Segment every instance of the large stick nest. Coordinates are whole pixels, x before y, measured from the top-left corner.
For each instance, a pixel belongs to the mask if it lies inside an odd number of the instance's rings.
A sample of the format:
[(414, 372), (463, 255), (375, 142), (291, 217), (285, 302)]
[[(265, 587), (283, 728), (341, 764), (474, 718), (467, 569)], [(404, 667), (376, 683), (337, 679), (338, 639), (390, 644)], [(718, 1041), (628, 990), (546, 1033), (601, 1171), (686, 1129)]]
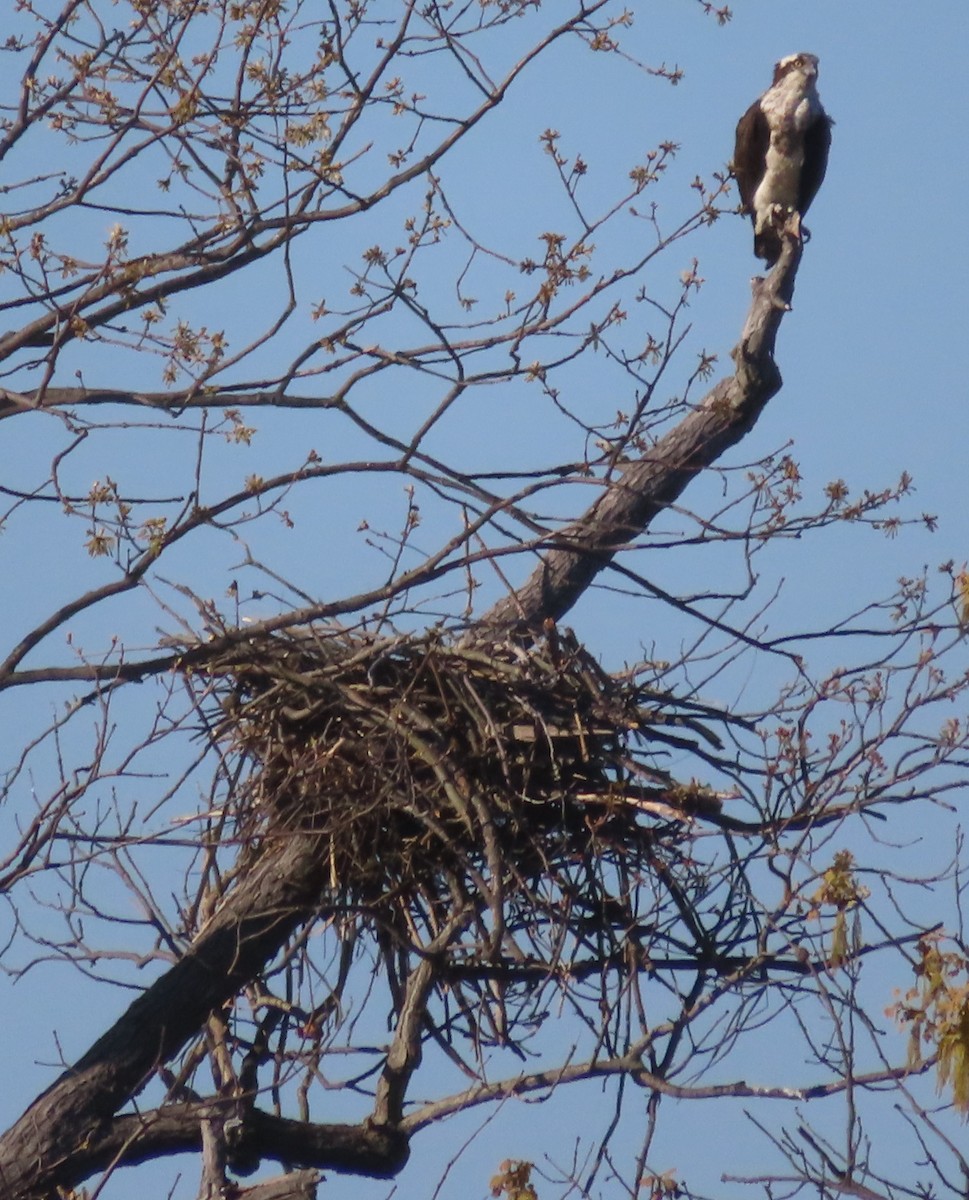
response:
[(347, 902), (383, 912), (437, 920), (450, 908), (475, 896), (482, 909), (524, 900), (547, 880), (575, 879), (575, 865), (584, 863), (601, 880), (604, 863), (638, 870), (649, 865), (658, 829), (677, 817), (680, 838), (688, 812), (716, 806), (713, 794), (694, 786), (676, 786), (657, 765), (664, 746), (719, 742), (686, 708), (647, 688), (637, 676), (610, 677), (572, 637), (552, 631), (542, 645), (528, 649), (511, 644), (470, 647), (436, 636), (365, 638), (327, 626), (256, 640), (207, 665), (206, 674), (217, 700), (219, 740), (246, 763), (245, 783), (236, 789), (238, 832), (250, 847), (285, 832), (310, 831), (319, 836), (331, 890)]

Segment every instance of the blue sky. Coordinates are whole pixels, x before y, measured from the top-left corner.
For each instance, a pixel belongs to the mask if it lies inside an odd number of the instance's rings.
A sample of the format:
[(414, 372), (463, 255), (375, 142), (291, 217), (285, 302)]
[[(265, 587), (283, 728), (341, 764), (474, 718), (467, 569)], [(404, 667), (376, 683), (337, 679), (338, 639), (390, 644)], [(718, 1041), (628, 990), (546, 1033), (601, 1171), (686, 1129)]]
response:
[[(767, 84), (776, 58), (804, 49), (821, 57), (820, 95), (836, 123), (828, 177), (809, 217), (813, 238), (804, 255), (793, 312), (784, 322), (777, 353), (786, 384), (732, 460), (741, 463), (786, 446), (801, 465), (805, 495), (819, 498), (826, 483), (844, 477), (854, 491), (890, 485), (906, 469), (918, 488), (903, 512), (939, 514), (938, 533), (908, 528), (895, 540), (856, 526), (780, 545), (759, 560), (766, 589), (786, 581), (774, 620), (812, 628), (863, 600), (891, 592), (896, 578), (949, 559), (969, 559), (966, 448), (969, 437), (969, 388), (966, 381), (969, 158), (966, 129), (965, 63), (969, 37), (969, 5), (960, 0), (914, 5), (891, 0), (737, 0), (732, 21), (722, 29), (688, 0), (633, 4), (636, 20), (623, 42), (632, 57), (682, 68), (685, 76), (675, 88), (614, 58), (565, 47), (521, 83), (457, 156), (453, 185), (463, 219), (522, 255), (537, 252), (537, 237), (554, 205), (550, 167), (538, 141), (545, 128), (559, 130), (561, 152), (588, 160), (590, 202), (618, 193), (626, 172), (647, 149), (667, 139), (681, 147), (660, 191), (661, 219), (673, 224), (691, 208), (690, 180), (720, 170), (730, 157), (736, 119)], [(0, 1120), (9, 1123), (52, 1074), (31, 1060), (54, 1060), (53, 1028), (70, 1059), (128, 999), (73, 980), (64, 969), (41, 966), (14, 987), (0, 979), (10, 1052)], [(729, 215), (661, 258), (654, 284), (659, 295), (673, 294), (679, 274), (696, 255), (706, 284), (691, 304), (688, 349), (706, 347), (726, 365), (747, 309), (749, 276), (756, 270), (748, 222)], [(20, 629), (99, 569), (56, 533), (14, 525), (4, 539), (0, 601), (11, 628)], [(567, 1156), (554, 1107), (510, 1105), (461, 1160), (440, 1193), (441, 1198), (486, 1195), (488, 1175), (503, 1157)], [(322, 592), (343, 587), (361, 546), (356, 521), (372, 497), (364, 484), (350, 501), (321, 492), (327, 534), (305, 530), (294, 551), (322, 554), (313, 583)], [(462, 454), (528, 453), (542, 426), (509, 401), (442, 429), (442, 449)], [(656, 631), (637, 627), (623, 600), (597, 591), (574, 614), (575, 627), (611, 663), (633, 656)], [(415, 1141), (413, 1160), (393, 1194), (400, 1200), (425, 1200), (460, 1138), (448, 1127)], [(326, 424), (282, 417), (267, 427), (259, 465), (291, 462), (297, 449), (326, 435)], [(685, 1109), (679, 1137), (661, 1142), (659, 1168), (686, 1168), (699, 1140), (714, 1142), (705, 1108)], [(347, 285), (342, 266), (357, 248), (350, 243), (318, 247), (320, 291), (333, 296)], [(25, 477), (47, 451), (14, 429), (1, 455), (5, 476)], [(690, 1182), (712, 1190), (721, 1170), (753, 1168), (756, 1161), (728, 1160), (737, 1147), (728, 1133), (710, 1163), (695, 1163)], [(119, 612), (117, 626), (86, 629), (85, 636), (105, 641), (120, 628), (147, 645), (158, 616), (147, 604), (133, 617)], [(580, 1125), (600, 1118), (596, 1088), (587, 1085), (571, 1110)], [(655, 564), (656, 579), (709, 572), (708, 560)], [(127, 467), (153, 486), (162, 486), (169, 468), (163, 457)], [(252, 295), (227, 297), (225, 322), (247, 321)], [(49, 532), (48, 568), (38, 573), (23, 566)], [(373, 1197), (390, 1194), (392, 1185), (329, 1185)], [(191, 1167), (174, 1200), (195, 1195)], [(576, 385), (596, 392), (595, 365)], [(49, 696), (25, 720), (46, 719)], [(78, 478), (102, 468), (93, 460), (78, 467)], [(187, 565), (218, 576), (220, 563)], [(227, 458), (225, 472), (248, 470)], [(124, 1180), (104, 1197), (125, 1195)]]

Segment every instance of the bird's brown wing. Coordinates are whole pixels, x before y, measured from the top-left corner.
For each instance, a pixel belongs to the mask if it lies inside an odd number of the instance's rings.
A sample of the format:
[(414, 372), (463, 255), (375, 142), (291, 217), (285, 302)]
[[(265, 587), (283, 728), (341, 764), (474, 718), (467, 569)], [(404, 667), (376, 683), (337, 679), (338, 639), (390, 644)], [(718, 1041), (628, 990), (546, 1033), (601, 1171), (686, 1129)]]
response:
[(763, 175), (770, 138), (769, 125), (758, 100), (751, 105), (739, 121), (736, 130), (733, 170), (741, 197), (743, 211), (752, 213), (754, 195)]
[(804, 165), (801, 176), (797, 209), (802, 215), (806, 213), (818, 191), (825, 176), (831, 140), (831, 128), (833, 121), (825, 115), (821, 115), (805, 133), (805, 152)]

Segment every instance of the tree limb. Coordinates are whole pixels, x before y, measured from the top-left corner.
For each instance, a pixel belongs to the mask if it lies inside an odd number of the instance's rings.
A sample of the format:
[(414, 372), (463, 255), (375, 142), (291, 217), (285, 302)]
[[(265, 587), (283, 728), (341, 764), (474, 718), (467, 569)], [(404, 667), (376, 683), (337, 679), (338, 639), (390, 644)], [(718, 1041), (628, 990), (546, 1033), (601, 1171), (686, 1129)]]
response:
[[(388, 1178), (396, 1175), (409, 1158), (408, 1140), (395, 1130), (366, 1121), (356, 1125), (337, 1123), (316, 1123), (282, 1117), (254, 1108), (248, 1109), (241, 1127), (233, 1136), (233, 1152), (254, 1161), (263, 1159), (373, 1178)], [(77, 1152), (76, 1164), (86, 1176), (120, 1162), (129, 1166), (176, 1154), (198, 1151), (203, 1145), (202, 1125), (216, 1110), (234, 1107), (236, 1100), (209, 1100), (196, 1103), (173, 1104), (141, 1113), (120, 1115), (109, 1122), (91, 1144)]]
[(789, 310), (802, 249), (799, 238), (785, 230), (782, 254), (771, 275), (753, 281), (753, 300), (738, 344), (733, 351), (736, 371), (718, 382), (699, 405), (657, 441), (640, 459), (623, 467), (622, 475), (575, 521), (549, 541), (550, 548), (540, 553), (541, 562), (522, 587), (493, 606), (470, 636), (475, 640), (494, 635), (497, 630), (535, 634), (546, 619), (561, 620), (616, 554), (644, 532), (654, 518), (675, 502), (691, 482), (750, 431), (769, 400), (779, 391), (783, 381), (773, 357), (776, 336), (784, 313)]
[(0, 1140), (0, 1181), (4, 1195), (21, 1198), (49, 1195), (55, 1185), (70, 1187), (89, 1175), (84, 1147), (98, 1144), (115, 1112), (142, 1087), (157, 1065), (170, 1059), (203, 1025), (209, 1013), (238, 992), (284, 944), (295, 928), (316, 910), (323, 886), (325, 857), (315, 837), (297, 834), (272, 846), (199, 935), (184, 957), (144, 992), (92, 1047), (26, 1110), (25, 1114)]

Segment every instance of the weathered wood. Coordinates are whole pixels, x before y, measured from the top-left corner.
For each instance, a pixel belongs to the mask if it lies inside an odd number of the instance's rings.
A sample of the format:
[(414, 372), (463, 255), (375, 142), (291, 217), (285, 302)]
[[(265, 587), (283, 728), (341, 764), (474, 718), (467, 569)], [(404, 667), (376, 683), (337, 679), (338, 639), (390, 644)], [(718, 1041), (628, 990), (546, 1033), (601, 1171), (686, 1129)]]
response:
[(159, 1064), (169, 1060), (202, 1027), (209, 1013), (237, 993), (265, 966), (294, 930), (317, 907), (322, 888), (324, 858), (315, 838), (306, 835), (277, 842), (232, 894), (182, 958), (143, 993), (102, 1037), (46, 1090), (0, 1140), (0, 1195), (11, 1200), (51, 1196), (58, 1185), (69, 1187), (88, 1176), (90, 1158), (115, 1113), (136, 1094)]
[(617, 553), (643, 534), (657, 515), (673, 504), (693, 480), (750, 431), (769, 400), (779, 391), (783, 381), (773, 357), (776, 336), (784, 313), (789, 310), (802, 248), (796, 228), (786, 230), (781, 258), (769, 276), (753, 280), (753, 300), (738, 344), (733, 351), (735, 372), (719, 381), (699, 404), (638, 459), (624, 466), (621, 474), (577, 520), (547, 540), (539, 555), (541, 562), (521, 588), (498, 601), (469, 635), (471, 642), (502, 631), (528, 637), (539, 632), (545, 620), (560, 621)]
[[(0, 1140), (0, 1195), (9, 1200), (48, 1200), (120, 1155), (129, 1162), (201, 1143), (202, 1113), (163, 1109), (155, 1127), (138, 1128), (139, 1117), (115, 1115), (138, 1093), (158, 1065), (171, 1059), (203, 1026), (210, 1012), (232, 998), (269, 963), (295, 929), (318, 912), (326, 879), (327, 857), (317, 836), (296, 831), (268, 846), (258, 864), (231, 894), (182, 959), (145, 991), (101, 1038), (37, 1100)], [(753, 302), (735, 356), (735, 372), (718, 383), (701, 403), (637, 461), (627, 465), (583, 516), (547, 542), (538, 568), (520, 590), (496, 604), (467, 640), (474, 642), (513, 632), (527, 638), (564, 615), (601, 571), (683, 492), (691, 481), (748, 432), (782, 382), (772, 355), (777, 332), (791, 299), (801, 248), (798, 238), (786, 230), (782, 255), (770, 278), (755, 281)], [(407, 1160), (407, 1140), (392, 1127), (403, 1106), (402, 1088), (388, 1075), (380, 1098), (388, 1126), (315, 1126), (279, 1120), (254, 1111), (246, 1113), (245, 1148), (258, 1156), (271, 1120), (274, 1153), (286, 1158), (280, 1142), (290, 1138), (295, 1152), (289, 1159), (367, 1174), (393, 1174)], [(280, 1197), (312, 1196), (316, 1181), (285, 1176)], [(409, 1079), (414, 1050), (398, 1072)]]
[(235, 1200), (315, 1200), (320, 1177), (317, 1172), (307, 1171), (298, 1171), (266, 1181), (248, 1188), (235, 1192)]

